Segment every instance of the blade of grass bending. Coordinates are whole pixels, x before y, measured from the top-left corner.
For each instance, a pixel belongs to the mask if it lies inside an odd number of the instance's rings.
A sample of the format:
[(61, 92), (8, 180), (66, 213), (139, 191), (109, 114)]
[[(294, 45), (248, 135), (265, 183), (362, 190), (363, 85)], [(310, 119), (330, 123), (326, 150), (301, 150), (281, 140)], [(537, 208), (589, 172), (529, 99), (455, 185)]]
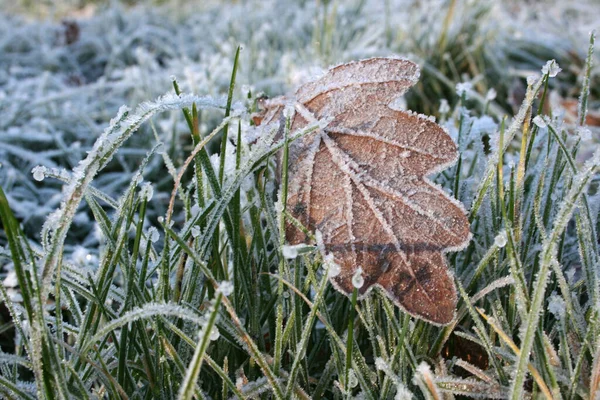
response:
[[(234, 89), (235, 87), (236, 76), (238, 68), (239, 54), (240, 54), (241, 46), (238, 46), (235, 53), (234, 62), (232, 70), (228, 93), (227, 101), (225, 111), (225, 118), (229, 117), (230, 115)], [(229, 123), (224, 128), (221, 142), (220, 151), (220, 159), (219, 182), (222, 186), (224, 175), (226, 154), (226, 150), (228, 138), (228, 133)]]
[(178, 398), (182, 400), (188, 400), (192, 398), (195, 393), (196, 383), (202, 364), (204, 354), (210, 341), (211, 332), (215, 324), (219, 309), (223, 296), (222, 292), (218, 291), (217, 292), (214, 305), (207, 322), (200, 331), (203, 335), (201, 336), (200, 341), (196, 347), (195, 351), (180, 389)]
[[(283, 152), (281, 164), (281, 196), (278, 200), (281, 205), (281, 211), (279, 215), (279, 224), (278, 228), (279, 234), (279, 274), (284, 275), (286, 268), (286, 261), (283, 255), (282, 249), (285, 243), (285, 219), (284, 214), (286, 210), (287, 203), (288, 183), (288, 171), (289, 145), (288, 136), (291, 123), (290, 118), (286, 118), (283, 133)], [(283, 283), (280, 279), (278, 283), (278, 302), (276, 312), (276, 330), (274, 356), (274, 373), (279, 374), (283, 349)]]

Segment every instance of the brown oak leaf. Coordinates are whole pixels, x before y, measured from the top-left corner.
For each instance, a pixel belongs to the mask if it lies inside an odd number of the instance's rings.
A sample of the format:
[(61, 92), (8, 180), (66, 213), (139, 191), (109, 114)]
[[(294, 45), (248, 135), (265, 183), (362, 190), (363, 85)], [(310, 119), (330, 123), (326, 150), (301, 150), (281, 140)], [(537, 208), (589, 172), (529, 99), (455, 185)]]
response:
[[(390, 58), (373, 58), (341, 65), (331, 69), (321, 78), (300, 87), (295, 94), (292, 130), (299, 129), (316, 120), (329, 119), (329, 123), (324, 127), (291, 143), (289, 162), (289, 189), (287, 204), (288, 211), (309, 230), (321, 232), (326, 252), (332, 254), (341, 271), (331, 282), (342, 293), (349, 295), (355, 290), (351, 280), (359, 267), (363, 270), (364, 283), (358, 291), (361, 297), (377, 285), (400, 307), (412, 315), (436, 324), (448, 324), (454, 319), (457, 297), (452, 275), (447, 267), (444, 252), (463, 249), (470, 240), (469, 223), (462, 205), (425, 177), (450, 167), (457, 159), (457, 148), (446, 131), (427, 117), (390, 108), (391, 103), (418, 81), (418, 67), (410, 61)], [(262, 124), (269, 123), (281, 117), (285, 102), (280, 100), (267, 101)], [(292, 245), (308, 241), (307, 235), (289, 223), (286, 227), (286, 239)]]

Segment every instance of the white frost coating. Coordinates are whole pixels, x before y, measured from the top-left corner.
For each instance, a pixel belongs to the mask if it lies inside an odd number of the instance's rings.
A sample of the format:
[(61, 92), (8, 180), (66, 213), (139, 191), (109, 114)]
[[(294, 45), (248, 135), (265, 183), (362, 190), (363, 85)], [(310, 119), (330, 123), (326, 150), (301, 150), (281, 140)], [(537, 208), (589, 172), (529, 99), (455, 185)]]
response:
[(220, 335), (220, 333), (217, 327), (215, 326), (214, 325), (210, 333), (209, 338), (211, 341), (215, 341), (219, 339)]
[(402, 384), (398, 384), (397, 386), (397, 390), (395, 395), (394, 400), (412, 400), (413, 396), (411, 392), (403, 385)]
[(335, 262), (333, 254), (327, 254), (327, 255), (324, 260), (324, 261), (328, 267), (328, 277), (333, 277), (338, 276), (341, 272), (341, 267), (339, 264)]
[(191, 233), (192, 237), (196, 238), (201, 235), (201, 230), (199, 226), (193, 226), (191, 229)]
[(548, 76), (553, 78), (556, 77), (559, 72), (562, 71), (557, 62), (553, 59), (548, 61), (547, 62), (541, 70), (543, 74), (548, 74)]
[(472, 90), (472, 83), (468, 82), (463, 82), (456, 84), (456, 92), (459, 97), (460, 97), (464, 96), (463, 95), (467, 98)]
[(348, 372), (348, 387), (351, 388), (355, 388), (358, 384), (358, 380), (355, 373), (353, 369), (350, 369)]
[(151, 201), (154, 192), (152, 184), (150, 182), (146, 182), (142, 187), (140, 193), (140, 197), (148, 202)]
[(564, 319), (566, 310), (566, 304), (564, 299), (560, 296), (554, 293), (548, 298), (548, 311), (553, 314), (556, 318), (560, 320)]
[(219, 284), (218, 291), (227, 297), (231, 295), (232, 294), (234, 290), (234, 284), (228, 281), (223, 281)]
[(592, 133), (590, 129), (586, 127), (579, 127), (576, 131), (582, 141), (588, 141), (592, 139)]
[(296, 246), (284, 245), (282, 248), (282, 253), (285, 259), (292, 259), (296, 258), (298, 254)]
[(494, 243), (497, 247), (502, 248), (507, 244), (507, 236), (506, 231), (503, 231), (497, 235), (494, 240)]
[(384, 371), (387, 369), (387, 365), (385, 361), (381, 357), (377, 357), (375, 360), (375, 365), (378, 370)]
[(448, 102), (446, 99), (442, 99), (440, 103), (439, 109), (439, 113), (442, 114), (446, 114), (450, 111), (450, 107)]
[(153, 243), (157, 242), (160, 236), (158, 230), (154, 227), (150, 227), (148, 230), (148, 236)]
[(490, 88), (486, 94), (485, 100), (488, 102), (495, 100), (497, 96), (497, 93), (495, 89), (494, 88)]
[(352, 278), (352, 284), (356, 289), (360, 289), (364, 284), (364, 278), (362, 274), (363, 272), (362, 267), (358, 267), (354, 274)]
[(533, 118), (533, 123), (540, 128), (545, 128), (547, 127), (547, 123), (543, 117), (544, 116), (538, 115), (537, 116)]
[(47, 170), (45, 166), (42, 166), (38, 165), (32, 169), (32, 172), (34, 180), (39, 181), (43, 181), (45, 177), (46, 170)]
[(18, 282), (16, 272), (12, 269), (7, 275), (3, 282), (3, 286), (7, 288), (14, 288), (18, 286)]
[(532, 86), (538, 81), (540, 77), (537, 75), (529, 75), (528, 77), (527, 75), (526, 81), (528, 86)]

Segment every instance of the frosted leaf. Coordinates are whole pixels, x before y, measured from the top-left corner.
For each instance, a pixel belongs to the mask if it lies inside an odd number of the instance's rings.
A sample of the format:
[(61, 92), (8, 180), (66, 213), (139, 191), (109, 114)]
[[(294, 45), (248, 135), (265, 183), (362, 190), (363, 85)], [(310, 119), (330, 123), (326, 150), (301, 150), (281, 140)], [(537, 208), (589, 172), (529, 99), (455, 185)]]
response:
[(543, 117), (544, 116), (538, 115), (537, 116), (533, 118), (533, 123), (540, 128), (545, 128), (547, 127), (547, 123)]
[(494, 243), (497, 247), (502, 248), (507, 244), (507, 235), (505, 231), (503, 231), (496, 236), (494, 240)]
[(160, 236), (158, 230), (154, 227), (150, 227), (148, 230), (148, 236), (150, 239), (150, 241), (154, 243), (158, 241)]
[[(418, 67), (407, 60), (375, 58), (346, 64), (333, 68), (322, 77), (299, 88), (294, 99), (297, 112), (292, 121), (291, 131), (296, 132), (316, 122), (319, 128), (291, 143), (289, 154), (289, 185), (286, 210), (310, 231), (321, 231), (317, 246), (327, 264), (332, 283), (337, 290), (350, 296), (358, 285), (361, 298), (375, 285), (379, 285), (394, 302), (412, 315), (437, 324), (449, 324), (454, 317), (457, 296), (453, 281), (446, 267), (444, 252), (464, 248), (470, 239), (469, 223), (463, 206), (429, 181), (426, 176), (446, 169), (457, 160), (457, 148), (447, 132), (428, 117), (411, 112), (392, 109), (389, 105), (417, 81)], [(268, 101), (259, 123), (270, 126), (280, 120), (286, 100)], [(286, 241), (291, 245), (306, 243), (309, 239), (304, 232), (288, 221), (285, 231)], [(277, 200), (276, 210), (280, 216), (282, 205)], [(360, 264), (365, 274), (356, 273)], [(333, 256), (332, 263), (327, 260), (328, 254)], [(471, 87), (467, 84), (461, 87), (466, 90)]]
[(360, 289), (364, 284), (364, 278), (362, 274), (363, 272), (361, 267), (359, 267), (355, 272), (352, 278), (352, 284), (356, 289)]
[(466, 96), (467, 98), (472, 90), (472, 83), (468, 82), (463, 82), (456, 84), (456, 92), (459, 97)]
[(191, 233), (192, 237), (196, 238), (200, 236), (201, 234), (201, 230), (199, 226), (196, 225), (191, 228)]
[(46, 167), (38, 165), (32, 169), (32, 172), (34, 180), (39, 181), (43, 181), (45, 177), (45, 174), (47, 170)]
[(228, 281), (222, 281), (219, 285), (218, 289), (223, 295), (224, 296), (229, 296), (233, 293), (234, 289), (234, 284)]
[(559, 72), (562, 71), (557, 62), (553, 59), (548, 61), (547, 62), (541, 70), (543, 74), (548, 74), (549, 77), (556, 77)]
[(351, 388), (355, 388), (358, 384), (358, 380), (356, 376), (356, 374), (353, 369), (350, 369), (348, 372), (348, 387)]
[(211, 341), (215, 341), (219, 339), (220, 335), (220, 333), (217, 327), (215, 326), (213, 326), (212, 330), (211, 330), (209, 338)]
[(488, 102), (495, 100), (497, 96), (497, 93), (495, 89), (494, 88), (490, 88), (486, 94), (485, 100)]

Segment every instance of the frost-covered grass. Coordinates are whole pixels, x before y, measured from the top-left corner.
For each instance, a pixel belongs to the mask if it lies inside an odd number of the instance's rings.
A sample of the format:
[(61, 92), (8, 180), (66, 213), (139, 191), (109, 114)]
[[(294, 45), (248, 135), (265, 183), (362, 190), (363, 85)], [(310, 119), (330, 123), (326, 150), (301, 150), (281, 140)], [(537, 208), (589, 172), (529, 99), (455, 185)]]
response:
[[(598, 132), (586, 125), (586, 111), (598, 97), (592, 45), (586, 56), (586, 37), (573, 28), (567, 38), (548, 31), (524, 8), (511, 24), (506, 12), (487, 2), (389, 2), (256, 2), (169, 7), (157, 10), (113, 8), (78, 24), (25, 23), (18, 17), (0, 15), (0, 205), (3, 276), (0, 369), (0, 392), (6, 398), (382, 398), (444, 398), (448, 393), (487, 398), (596, 398), (600, 385), (600, 255), (598, 249)], [(466, 249), (448, 256), (460, 294), (457, 320), (443, 329), (403, 314), (381, 292), (357, 303), (335, 291), (327, 280), (327, 263), (313, 246), (289, 247), (280, 233), (286, 216), (279, 200), (281, 189), (275, 161), (287, 144), (272, 127), (254, 127), (251, 118), (260, 92), (280, 95), (328, 64), (392, 53), (407, 55), (421, 65), (422, 79), (405, 100), (410, 109), (437, 114), (460, 147), (460, 161), (435, 179), (467, 206), (474, 239)], [(552, 10), (562, 10), (584, 30), (592, 7), (544, 3), (536, 15), (560, 22)], [(579, 99), (579, 107), (570, 121), (555, 95)], [(299, 132), (287, 132), (290, 141), (319, 127), (316, 123)]]

